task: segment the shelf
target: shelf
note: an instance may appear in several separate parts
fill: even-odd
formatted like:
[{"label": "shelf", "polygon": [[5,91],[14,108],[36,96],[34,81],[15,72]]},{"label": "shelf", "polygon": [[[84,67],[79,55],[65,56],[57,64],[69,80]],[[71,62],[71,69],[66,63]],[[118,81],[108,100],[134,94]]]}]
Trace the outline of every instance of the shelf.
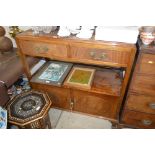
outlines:
[{"label": "shelf", "polygon": [[122,83],[122,80],[118,72],[112,70],[104,69],[99,69],[101,70],[97,70],[95,75],[91,90],[93,92],[95,92],[103,94],[107,94],[115,96],[120,96],[120,92]]},{"label": "shelf", "polygon": [[122,83],[122,79],[118,71],[114,70],[106,69],[96,68],[96,70],[92,84],[91,89],[84,89],[79,87],[69,86],[64,85],[61,87],[76,89],[86,91],[93,93],[109,95],[116,96],[120,96],[120,92]]},{"label": "shelf", "polygon": [[[64,84],[61,85],[63,86],[59,86],[59,87],[71,89],[75,89],[89,92],[91,93],[102,94],[114,96],[120,96],[120,94],[122,83],[122,75],[120,70],[112,69],[108,69],[97,67],[86,65],[75,65],[78,66],[93,68],[96,70],[95,73],[91,88],[92,89],[87,89],[80,87],[73,86],[69,86]],[[49,85],[54,87],[55,86],[47,83],[42,83],[35,80],[40,73],[41,71],[42,73],[43,69],[40,69],[32,78],[30,81],[32,83],[37,83],[46,85],[50,86]]]}]

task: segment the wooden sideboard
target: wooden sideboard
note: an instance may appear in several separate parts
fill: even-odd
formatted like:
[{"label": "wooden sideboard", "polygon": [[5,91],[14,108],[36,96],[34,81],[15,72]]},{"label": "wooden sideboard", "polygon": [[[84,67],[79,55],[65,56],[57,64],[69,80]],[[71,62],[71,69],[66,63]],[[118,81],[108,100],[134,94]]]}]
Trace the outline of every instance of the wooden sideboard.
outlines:
[{"label": "wooden sideboard", "polygon": [[[134,44],[130,44],[114,42],[96,41],[93,37],[90,39],[85,39],[85,40],[74,37],[69,37],[63,38],[56,35],[41,34],[38,36],[33,36],[31,30],[30,30],[17,35],[16,40],[20,53],[21,59],[24,65],[25,71],[32,87],[34,89],[48,93],[52,101],[54,107],[83,113],[98,116],[109,120],[114,123],[118,123],[119,119],[119,114],[122,103],[127,86],[136,51],[136,48]],[[29,56],[45,58],[48,60],[55,60],[67,62],[71,62],[75,64],[85,65],[90,67],[95,67],[96,70],[92,86],[90,90],[86,90],[82,88],[74,88],[63,85],[60,87],[33,82],[31,82],[32,75],[31,75],[29,67],[25,60],[26,56]]]},{"label": "wooden sideboard", "polygon": [[122,115],[121,122],[126,125],[133,128],[155,128],[155,47],[154,45],[146,46],[139,43],[139,53],[132,79],[128,93],[126,101]]}]

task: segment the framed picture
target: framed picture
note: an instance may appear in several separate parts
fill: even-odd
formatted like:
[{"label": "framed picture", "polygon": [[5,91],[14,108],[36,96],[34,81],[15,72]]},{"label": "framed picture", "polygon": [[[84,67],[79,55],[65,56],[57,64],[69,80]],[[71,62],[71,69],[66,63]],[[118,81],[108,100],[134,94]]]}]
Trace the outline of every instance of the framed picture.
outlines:
[{"label": "framed picture", "polygon": [[30,81],[31,82],[35,82],[48,84],[52,85],[61,86],[66,77],[71,69],[73,64],[71,63],[62,62],[56,61],[48,61],[32,78]]},{"label": "framed picture", "polygon": [[73,67],[73,68],[66,80],[64,84],[69,86],[78,87],[89,89],[91,89],[91,86],[93,79],[95,71],[95,69],[88,68],[82,67]]}]

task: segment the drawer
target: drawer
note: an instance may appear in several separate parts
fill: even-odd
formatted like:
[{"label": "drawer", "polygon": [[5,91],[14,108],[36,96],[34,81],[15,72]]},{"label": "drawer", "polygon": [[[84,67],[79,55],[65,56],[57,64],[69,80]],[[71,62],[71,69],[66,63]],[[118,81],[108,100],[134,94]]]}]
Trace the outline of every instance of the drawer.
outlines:
[{"label": "drawer", "polygon": [[148,114],[134,111],[126,110],[123,113],[123,115],[122,122],[132,127],[137,128],[155,128],[155,115],[151,114]]},{"label": "drawer", "polygon": [[138,63],[137,70],[138,73],[146,74],[150,74],[155,75],[155,55],[151,54],[147,54],[143,53],[140,55],[139,65]]},{"label": "drawer", "polygon": [[86,61],[88,62],[89,61],[93,63],[101,63],[99,64],[112,63],[114,65],[127,66],[129,60],[130,54],[130,52],[124,52],[112,50],[99,49],[84,47],[80,47],[72,46],[71,49],[71,57],[74,58],[78,59],[78,60],[86,62]]},{"label": "drawer", "polygon": [[132,80],[131,90],[137,93],[147,94],[149,95],[153,95],[154,97],[155,93],[155,77],[151,76],[145,76],[139,75],[135,75],[135,76]]},{"label": "drawer", "polygon": [[152,114],[155,114],[155,96],[150,96],[135,94],[130,94],[127,99],[127,101],[126,105],[127,109],[133,110],[137,111],[144,112]]},{"label": "drawer", "polygon": [[34,56],[47,57],[51,58],[55,57],[66,58],[67,56],[67,47],[64,45],[55,44],[42,42],[25,41],[24,41],[21,41],[20,45],[22,52],[28,55]]}]

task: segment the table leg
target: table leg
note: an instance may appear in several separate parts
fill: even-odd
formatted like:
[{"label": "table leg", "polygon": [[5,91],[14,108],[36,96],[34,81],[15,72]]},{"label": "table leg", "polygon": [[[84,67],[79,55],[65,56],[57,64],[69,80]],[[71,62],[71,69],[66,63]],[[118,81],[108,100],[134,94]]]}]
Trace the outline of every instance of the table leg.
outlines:
[{"label": "table leg", "polygon": [[53,129],[52,128],[50,120],[49,114],[47,114],[47,124],[49,129]]}]

